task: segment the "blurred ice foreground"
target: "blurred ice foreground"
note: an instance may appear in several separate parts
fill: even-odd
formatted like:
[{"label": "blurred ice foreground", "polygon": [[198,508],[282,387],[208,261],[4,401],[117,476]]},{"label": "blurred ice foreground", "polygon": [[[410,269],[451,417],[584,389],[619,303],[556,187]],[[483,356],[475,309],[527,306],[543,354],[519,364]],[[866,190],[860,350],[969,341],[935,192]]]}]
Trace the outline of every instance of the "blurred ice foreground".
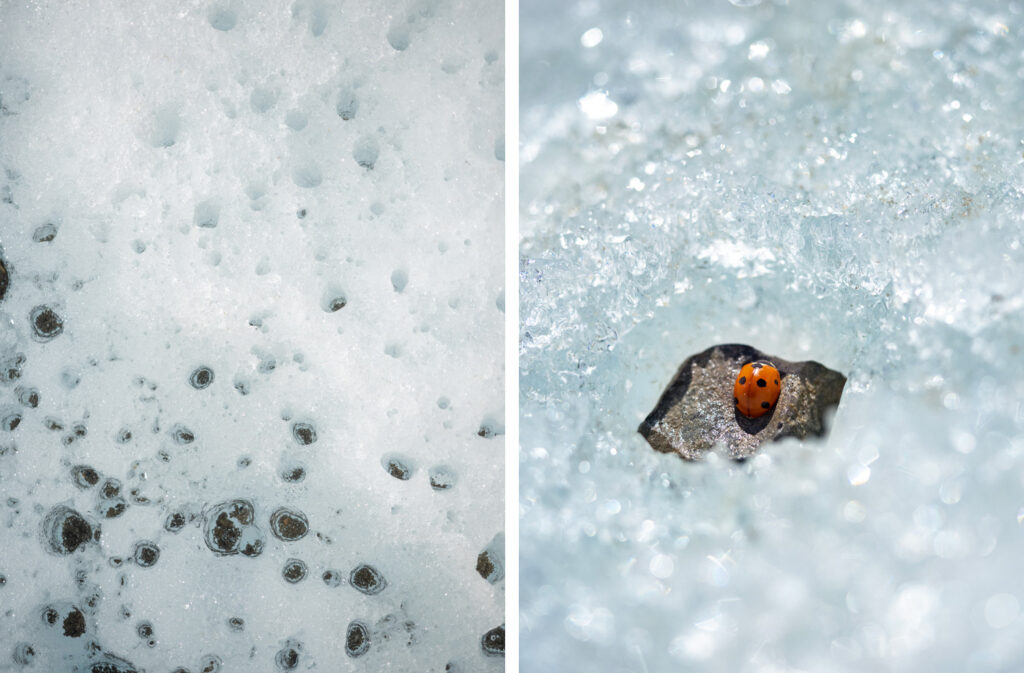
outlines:
[{"label": "blurred ice foreground", "polygon": [[[523,670],[583,671],[1011,671],[1024,667],[1024,585],[1018,564],[1024,553],[1024,377],[1024,278],[1022,166],[1024,115],[1022,8],[1015,4],[843,2],[573,3],[554,16],[545,2],[524,3],[522,29],[521,625]],[[695,465],[652,451],[634,430],[686,354],[729,340],[749,343],[787,358],[823,361],[850,376],[827,443],[777,443],[743,466],[714,459]]]}]

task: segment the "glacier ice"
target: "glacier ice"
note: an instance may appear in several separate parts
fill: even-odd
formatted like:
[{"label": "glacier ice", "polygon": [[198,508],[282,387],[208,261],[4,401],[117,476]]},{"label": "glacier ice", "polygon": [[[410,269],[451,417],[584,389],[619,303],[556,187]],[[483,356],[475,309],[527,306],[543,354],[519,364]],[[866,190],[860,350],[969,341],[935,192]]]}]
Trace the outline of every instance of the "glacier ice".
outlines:
[{"label": "glacier ice", "polygon": [[[521,610],[521,663],[525,671],[1008,671],[1024,667],[1024,581],[1019,570],[1024,516],[1024,277],[1021,109],[1022,8],[1014,3],[956,2],[939,5],[869,0],[804,3],[764,0],[685,4],[584,0],[559,6],[528,0],[521,11]],[[698,465],[653,452],[635,430],[683,358],[714,343],[750,343],[788,359],[822,361],[850,377],[827,442],[780,442],[742,465],[714,456]]]},{"label": "glacier ice", "polygon": [[[503,131],[503,8],[492,0],[324,3],[319,0],[179,3],[41,3],[19,0],[0,4],[0,550],[0,670],[92,671],[377,670],[409,671],[500,670],[501,662],[480,639],[504,621],[504,582],[491,583],[477,573],[477,555],[503,528],[503,435],[480,436],[480,427],[503,417],[503,164],[493,153]],[[382,457],[394,454],[419,467],[402,482],[381,468]],[[402,52],[388,44],[396,25],[405,36]]]}]

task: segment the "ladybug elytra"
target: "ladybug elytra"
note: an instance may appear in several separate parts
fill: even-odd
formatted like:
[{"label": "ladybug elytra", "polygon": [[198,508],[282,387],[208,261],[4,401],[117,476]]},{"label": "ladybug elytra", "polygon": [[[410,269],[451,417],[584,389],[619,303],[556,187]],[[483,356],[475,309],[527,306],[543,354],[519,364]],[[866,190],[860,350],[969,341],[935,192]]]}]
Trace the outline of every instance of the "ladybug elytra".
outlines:
[{"label": "ladybug elytra", "polygon": [[777,368],[769,362],[763,361],[756,361],[744,365],[741,369],[734,385],[734,404],[740,413],[749,418],[758,418],[771,410],[777,403],[781,389],[781,377]]}]

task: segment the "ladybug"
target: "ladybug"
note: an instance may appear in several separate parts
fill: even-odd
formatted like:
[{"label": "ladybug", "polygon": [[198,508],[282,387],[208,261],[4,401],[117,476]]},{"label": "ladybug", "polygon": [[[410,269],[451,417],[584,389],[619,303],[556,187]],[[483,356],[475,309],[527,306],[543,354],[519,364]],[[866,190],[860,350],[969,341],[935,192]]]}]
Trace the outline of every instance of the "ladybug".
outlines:
[{"label": "ladybug", "polygon": [[740,413],[749,418],[758,418],[774,408],[778,400],[781,389],[781,376],[777,368],[768,361],[756,361],[744,365],[741,369],[734,385],[734,403]]}]

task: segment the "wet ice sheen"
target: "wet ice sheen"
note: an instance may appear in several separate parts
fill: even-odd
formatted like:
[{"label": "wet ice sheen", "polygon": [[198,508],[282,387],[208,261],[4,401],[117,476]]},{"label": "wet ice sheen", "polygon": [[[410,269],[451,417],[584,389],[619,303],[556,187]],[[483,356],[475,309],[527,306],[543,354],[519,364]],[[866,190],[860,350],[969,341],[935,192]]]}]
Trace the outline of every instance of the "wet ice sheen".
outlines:
[{"label": "wet ice sheen", "polygon": [[[665,3],[587,2],[552,10],[549,3],[525,2],[522,23],[522,305],[521,614],[523,671],[857,671],[1016,670],[1024,664],[1023,580],[1019,571],[1024,379],[1024,311],[1019,74],[1022,43],[1019,8],[999,3],[895,3],[691,3],[684,13]],[[698,465],[655,454],[634,431],[682,360],[714,343],[745,342],[786,358],[822,361],[850,377],[826,444],[776,443],[742,466],[714,458]]]},{"label": "wet ice sheen", "polygon": [[[502,663],[480,639],[503,622],[504,582],[491,583],[477,572],[478,553],[502,530],[503,436],[477,434],[502,418],[502,163],[493,152],[503,126],[502,6],[490,0],[393,3],[217,2],[189,5],[8,2],[0,10],[0,513],[0,670],[89,671],[347,670],[353,665],[398,671],[499,670]],[[380,466],[384,455],[400,455],[409,479],[399,481]],[[402,52],[389,45],[388,33],[397,29],[406,37]]]}]

